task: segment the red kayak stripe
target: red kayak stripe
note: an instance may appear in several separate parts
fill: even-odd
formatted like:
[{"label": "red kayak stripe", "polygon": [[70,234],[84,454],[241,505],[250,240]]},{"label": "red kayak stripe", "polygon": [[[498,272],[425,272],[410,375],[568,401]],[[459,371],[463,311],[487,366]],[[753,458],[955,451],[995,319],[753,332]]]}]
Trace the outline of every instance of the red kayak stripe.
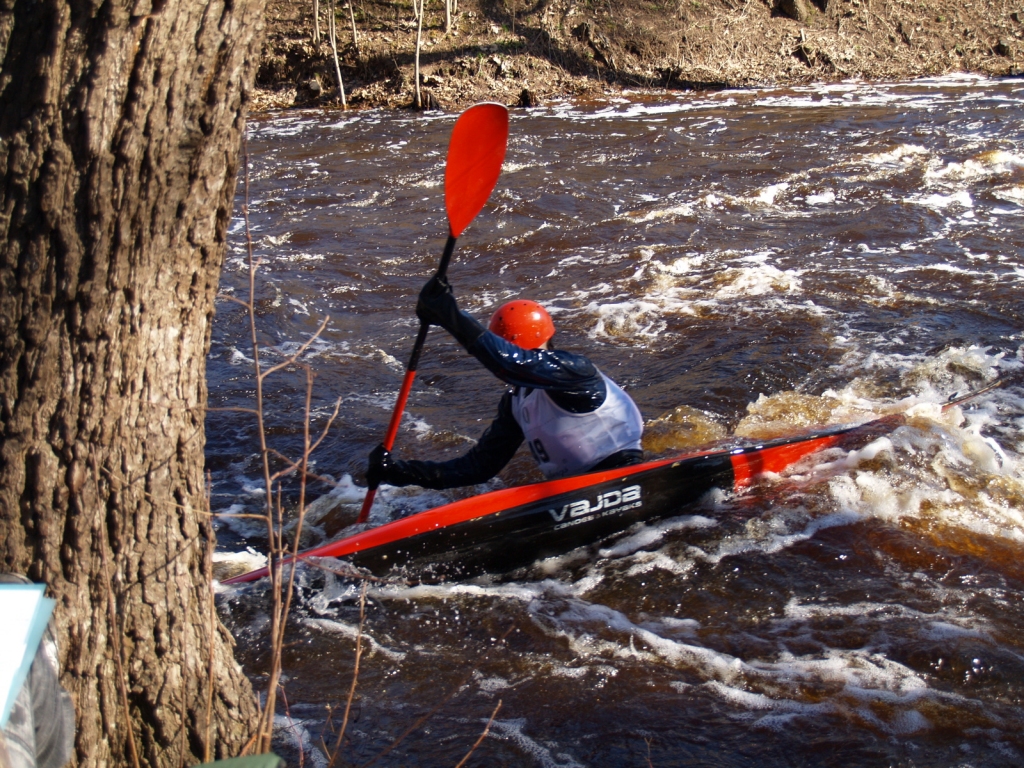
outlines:
[{"label": "red kayak stripe", "polygon": [[734,487],[738,489],[749,486],[758,475],[768,472],[777,473],[809,454],[835,444],[839,441],[840,435],[834,435],[745,453],[736,453],[731,456],[734,476]]}]

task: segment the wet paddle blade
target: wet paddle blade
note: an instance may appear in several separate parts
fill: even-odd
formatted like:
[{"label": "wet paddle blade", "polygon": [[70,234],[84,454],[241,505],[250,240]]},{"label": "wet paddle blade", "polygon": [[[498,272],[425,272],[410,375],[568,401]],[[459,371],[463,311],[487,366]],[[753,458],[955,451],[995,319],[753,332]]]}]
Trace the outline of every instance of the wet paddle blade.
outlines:
[{"label": "wet paddle blade", "polygon": [[500,173],[506,151],[508,132],[508,110],[504,105],[493,103],[481,103],[467,109],[456,121],[450,140],[445,177],[445,200],[451,236],[457,238],[483,207],[492,192]]}]

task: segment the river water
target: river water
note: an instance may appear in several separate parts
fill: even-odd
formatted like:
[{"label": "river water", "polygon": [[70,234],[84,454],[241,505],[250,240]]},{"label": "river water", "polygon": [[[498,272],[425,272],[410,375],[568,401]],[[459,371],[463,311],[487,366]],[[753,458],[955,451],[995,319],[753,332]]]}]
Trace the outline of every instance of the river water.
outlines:
[{"label": "river water", "polygon": [[[546,303],[556,320],[558,347],[583,351],[632,394],[649,424],[646,446],[653,454],[733,434],[762,436],[908,410],[908,424],[854,452],[827,451],[741,494],[715,494],[669,518],[510,575],[428,586],[395,581],[369,584],[357,698],[341,756],[347,765],[455,766],[502,706],[468,764],[511,766],[1020,766],[1024,751],[1024,385],[1011,384],[943,413],[938,405],[950,396],[1024,369],[1024,81],[958,77],[888,85],[853,83],[802,88],[636,95],[513,111],[506,164],[489,204],[461,236],[449,274],[462,306],[483,320],[502,301],[523,295]],[[417,326],[414,297],[439,260],[447,231],[441,181],[453,114],[289,112],[250,120],[250,229],[258,258],[257,310],[264,361],[278,362],[330,318],[303,358],[313,371],[312,428],[321,430],[340,397],[340,412],[314,456],[314,470],[338,484],[312,486],[306,545],[334,538],[359,507],[366,454],[383,436]],[[361,584],[303,570],[287,650],[278,749],[293,763],[320,766],[351,682]],[[396,446],[399,456],[442,459],[465,450],[493,416],[503,387],[439,329],[432,330]],[[217,410],[208,417],[208,458],[215,512],[259,512],[263,500],[254,420],[249,414]],[[208,366],[212,406],[252,406],[251,347],[243,308],[221,301]],[[259,685],[266,658],[265,584],[220,589],[222,616],[237,637],[239,658]],[[301,448],[305,374],[295,365],[267,380],[267,431],[272,448],[293,457]],[[261,525],[246,517],[218,518],[219,567],[255,568],[266,539]],[[371,518],[379,522],[487,488],[440,492],[384,487]],[[244,299],[248,291],[244,225],[236,216],[221,290]],[[488,488],[539,479],[525,450]],[[285,486],[283,504],[295,504],[295,487]]]}]

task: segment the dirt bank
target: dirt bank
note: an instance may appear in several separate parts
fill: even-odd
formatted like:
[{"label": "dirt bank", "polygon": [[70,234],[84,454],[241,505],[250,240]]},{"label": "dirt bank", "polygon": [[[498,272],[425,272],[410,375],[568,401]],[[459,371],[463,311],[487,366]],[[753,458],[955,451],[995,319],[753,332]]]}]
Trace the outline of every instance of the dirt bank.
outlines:
[{"label": "dirt bank", "polygon": [[[452,111],[482,99],[526,105],[569,95],[589,96],[617,89],[710,88],[862,79],[895,80],[957,72],[1002,76],[1024,74],[1024,6],[1008,0],[821,0],[676,0],[669,2],[594,0],[461,0],[447,32],[445,2],[427,2],[421,34],[420,102]],[[417,26],[412,3],[356,0],[337,8],[337,41],[340,67],[348,108],[407,107],[414,103]],[[320,0],[320,43],[314,42],[313,0],[269,0],[264,48],[253,109],[340,105],[334,57],[328,34],[326,0]]]}]

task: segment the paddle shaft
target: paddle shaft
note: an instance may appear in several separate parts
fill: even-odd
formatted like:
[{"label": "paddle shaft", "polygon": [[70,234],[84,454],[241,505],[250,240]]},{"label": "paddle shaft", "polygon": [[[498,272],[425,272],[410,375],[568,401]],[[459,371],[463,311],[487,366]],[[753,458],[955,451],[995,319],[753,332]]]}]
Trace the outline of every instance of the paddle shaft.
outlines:
[{"label": "paddle shaft", "polygon": [[[468,109],[457,119],[452,131],[445,171],[445,205],[449,226],[449,236],[436,275],[444,279],[454,250],[456,239],[480,211],[492,192],[501,170],[507,145],[508,129],[508,110],[504,105],[493,103],[481,103]],[[382,445],[388,452],[392,449],[415,375],[430,324],[421,322],[419,330],[391,420]],[[370,485],[356,523],[366,522],[376,493],[376,486]]]},{"label": "paddle shaft", "polygon": [[[388,452],[392,449],[412,386],[420,358],[430,326],[428,322],[421,322],[419,329],[390,421],[382,444]],[[456,236],[449,234],[441,261],[435,276],[440,279],[445,277],[455,247]],[[378,486],[371,486],[368,490],[356,522],[361,523],[367,520]]]},{"label": "paddle shaft", "polygon": [[955,406],[971,400],[981,395],[1003,386],[1020,376],[1020,371],[1016,375],[1005,373],[1001,375],[994,381],[988,385],[979,389],[952,398],[943,405],[941,410],[944,412]]}]

